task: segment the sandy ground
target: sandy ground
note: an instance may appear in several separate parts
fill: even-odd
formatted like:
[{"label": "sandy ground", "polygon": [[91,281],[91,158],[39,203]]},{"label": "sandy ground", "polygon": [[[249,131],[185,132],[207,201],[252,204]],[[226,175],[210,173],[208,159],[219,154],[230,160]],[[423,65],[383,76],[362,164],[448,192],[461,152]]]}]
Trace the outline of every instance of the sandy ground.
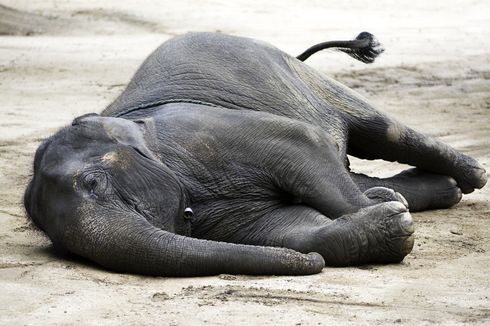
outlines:
[{"label": "sandy ground", "polygon": [[[55,256],[48,240],[27,224],[21,202],[22,193],[31,173],[33,154],[40,141],[80,114],[101,111],[123,88],[141,61],[162,41],[188,31],[217,31],[263,39],[295,55],[314,43],[330,39],[351,38],[364,29],[373,32],[388,48],[376,64],[365,66],[342,54],[327,52],[312,58],[309,64],[354,88],[403,122],[421,131],[436,136],[477,159],[490,171],[490,3],[486,1],[441,1],[374,1],[366,5],[366,1],[269,1],[267,5],[249,1],[147,1],[106,1],[6,0],[0,8],[0,35],[0,54],[0,324],[122,324],[194,325],[198,324],[235,325],[399,324],[403,325],[456,324],[490,324],[490,186],[465,197],[454,209],[413,214],[416,221],[416,242],[413,252],[399,265],[325,268],[321,274],[303,277],[256,277],[224,275],[200,278],[155,278],[111,273],[85,262]],[[358,171],[379,175],[389,175],[401,168],[392,163],[352,161]]]}]

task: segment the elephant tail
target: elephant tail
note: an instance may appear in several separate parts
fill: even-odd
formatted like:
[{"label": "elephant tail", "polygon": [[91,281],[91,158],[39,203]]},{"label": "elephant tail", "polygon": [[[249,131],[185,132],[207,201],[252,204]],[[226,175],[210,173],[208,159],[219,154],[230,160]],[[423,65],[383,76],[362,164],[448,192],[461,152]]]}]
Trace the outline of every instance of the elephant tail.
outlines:
[{"label": "elephant tail", "polygon": [[380,42],[376,38],[375,36],[367,32],[361,32],[354,40],[344,41],[328,41],[317,44],[309,48],[301,54],[296,57],[299,61],[304,61],[317,52],[330,48],[335,48],[364,63],[372,63],[384,50]]}]

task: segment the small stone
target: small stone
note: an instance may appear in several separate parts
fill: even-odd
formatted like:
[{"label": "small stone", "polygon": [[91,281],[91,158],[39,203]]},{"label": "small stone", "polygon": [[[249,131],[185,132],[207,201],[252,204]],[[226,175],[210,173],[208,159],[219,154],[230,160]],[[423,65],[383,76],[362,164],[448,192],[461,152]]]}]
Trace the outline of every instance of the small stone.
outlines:
[{"label": "small stone", "polygon": [[151,301],[157,302],[158,301],[164,301],[170,299],[170,296],[164,292],[158,292],[154,293],[151,299]]},{"label": "small stone", "polygon": [[234,275],[225,274],[221,274],[218,276],[220,279],[227,280],[235,280],[238,278]]},{"label": "small stone", "polygon": [[450,233],[457,235],[463,235],[463,233],[461,231],[452,229],[451,228]]}]

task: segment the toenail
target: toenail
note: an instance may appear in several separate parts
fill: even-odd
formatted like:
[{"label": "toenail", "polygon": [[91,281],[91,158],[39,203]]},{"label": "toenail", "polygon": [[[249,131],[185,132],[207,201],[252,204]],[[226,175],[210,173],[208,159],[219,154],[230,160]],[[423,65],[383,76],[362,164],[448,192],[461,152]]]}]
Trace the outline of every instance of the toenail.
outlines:
[{"label": "toenail", "polygon": [[409,205],[407,201],[403,195],[398,192],[395,193],[399,201],[407,208],[409,208]]},{"label": "toenail", "polygon": [[412,235],[406,239],[403,243],[402,247],[402,251],[403,255],[406,255],[412,251],[414,244],[415,237]]},{"label": "toenail", "polygon": [[457,202],[460,202],[462,198],[463,194],[462,190],[459,188],[457,188],[456,194],[456,198]]},{"label": "toenail", "polygon": [[389,202],[391,211],[392,210],[396,212],[394,213],[399,213],[406,212],[407,210],[407,208],[402,202],[398,201],[391,201],[393,202]]},{"label": "toenail", "polygon": [[458,183],[457,182],[454,178],[450,177],[449,178],[449,183],[453,186],[457,186]]},{"label": "toenail", "polygon": [[414,225],[413,220],[410,214],[411,213],[405,212],[407,213],[403,213],[402,217],[400,219],[400,225],[402,229],[406,232],[411,234],[412,233],[416,230],[414,230]]}]

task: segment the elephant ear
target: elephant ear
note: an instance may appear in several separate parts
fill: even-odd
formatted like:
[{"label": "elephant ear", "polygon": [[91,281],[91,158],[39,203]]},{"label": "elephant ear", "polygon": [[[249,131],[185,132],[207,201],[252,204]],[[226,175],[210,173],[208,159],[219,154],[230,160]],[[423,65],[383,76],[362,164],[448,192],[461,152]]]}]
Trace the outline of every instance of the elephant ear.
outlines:
[{"label": "elephant ear", "polygon": [[62,242],[69,251],[94,261],[107,268],[115,271],[160,276],[191,276],[214,275],[222,273],[239,274],[255,274],[300,275],[319,273],[324,266],[324,259],[317,253],[304,254],[288,249],[282,248],[241,245],[191,238],[175,234],[156,228],[145,219],[134,213],[129,212],[125,215],[108,215],[100,216],[100,207],[85,205],[78,216],[84,216],[67,227],[62,237]]},{"label": "elephant ear", "polygon": [[147,141],[143,133],[143,130],[145,126],[145,122],[141,120],[134,122],[130,120],[119,118],[106,118],[111,122],[103,124],[104,128],[109,135],[120,144],[129,146],[133,148],[146,157],[154,160],[158,160],[156,156],[151,152],[147,145]]},{"label": "elephant ear", "polygon": [[144,120],[140,120],[134,121],[127,119],[101,116],[95,113],[89,113],[73,119],[72,125],[76,125],[84,123],[88,123],[97,128],[101,128],[112,140],[120,144],[134,148],[136,151],[150,159],[158,160],[148,147],[147,144],[147,140],[143,132],[146,128],[146,124]]}]

